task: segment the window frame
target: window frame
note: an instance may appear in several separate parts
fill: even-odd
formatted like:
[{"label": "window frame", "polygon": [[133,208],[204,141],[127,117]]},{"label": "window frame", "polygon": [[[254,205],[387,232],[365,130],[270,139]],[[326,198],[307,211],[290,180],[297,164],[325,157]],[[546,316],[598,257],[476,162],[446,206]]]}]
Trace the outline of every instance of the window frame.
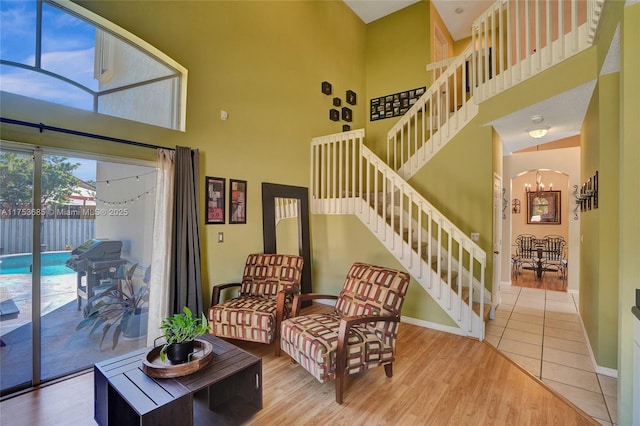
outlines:
[{"label": "window frame", "polygon": [[[35,65],[28,65],[13,61],[0,59],[0,64],[27,70],[54,78],[86,92],[93,97],[93,112],[101,114],[98,110],[98,100],[101,95],[106,95],[121,90],[125,90],[135,87],[149,84],[166,79],[178,78],[179,82],[175,99],[170,107],[177,109],[177,113],[173,115],[171,127],[165,127],[184,132],[186,128],[186,109],[188,73],[187,69],[152,45],[121,27],[94,13],[68,0],[34,0],[36,4],[36,34]],[[140,50],[175,71],[174,75],[150,80],[115,89],[107,89],[103,91],[95,91],[74,80],[45,69],[41,68],[41,49],[42,7],[43,3],[49,5],[86,22],[103,31],[107,32]],[[147,122],[139,121],[144,124],[153,125]],[[96,44],[96,53],[100,50]]]}]

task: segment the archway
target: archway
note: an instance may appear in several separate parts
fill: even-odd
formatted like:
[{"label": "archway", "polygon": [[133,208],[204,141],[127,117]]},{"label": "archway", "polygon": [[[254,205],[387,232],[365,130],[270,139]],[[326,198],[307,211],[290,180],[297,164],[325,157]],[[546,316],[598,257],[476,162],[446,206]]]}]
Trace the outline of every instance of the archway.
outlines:
[{"label": "archway", "polygon": [[[573,212],[576,207],[573,185],[579,185],[580,179],[580,147],[575,147],[553,150],[537,151],[514,154],[504,157],[504,167],[505,197],[511,207],[514,200],[520,200],[520,213],[512,213],[511,208],[507,209],[503,222],[502,271],[502,283],[511,284],[510,256],[512,252],[512,243],[518,232],[523,233],[526,228],[535,230],[534,235],[559,234],[565,233],[565,238],[568,245],[567,251],[570,255],[568,266],[568,291],[578,292],[579,287],[580,233],[580,215]],[[531,184],[534,191],[536,182],[535,175],[538,169],[541,174],[541,181],[548,187],[553,182],[553,190],[560,190],[561,217],[559,225],[541,224],[531,225],[526,222],[527,208],[527,203],[525,183]]]}]

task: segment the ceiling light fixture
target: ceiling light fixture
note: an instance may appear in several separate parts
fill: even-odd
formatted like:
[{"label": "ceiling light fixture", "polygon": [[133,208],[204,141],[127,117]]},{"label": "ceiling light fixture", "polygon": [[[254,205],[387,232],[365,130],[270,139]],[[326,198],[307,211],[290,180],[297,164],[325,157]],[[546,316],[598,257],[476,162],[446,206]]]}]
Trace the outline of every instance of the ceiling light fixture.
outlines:
[{"label": "ceiling light fixture", "polygon": [[[547,133],[550,127],[546,126],[538,126],[540,125],[527,129],[528,134],[533,138],[538,139],[544,137]],[[531,117],[531,122],[534,124],[538,124],[545,120],[542,115],[535,115]]]},{"label": "ceiling light fixture", "polygon": [[460,7],[459,7],[455,9],[455,13],[458,14],[462,14],[464,11],[464,9]]},{"label": "ceiling light fixture", "polygon": [[533,138],[538,139],[544,137],[547,133],[549,128],[545,126],[545,127],[534,128],[528,130],[528,134]]}]

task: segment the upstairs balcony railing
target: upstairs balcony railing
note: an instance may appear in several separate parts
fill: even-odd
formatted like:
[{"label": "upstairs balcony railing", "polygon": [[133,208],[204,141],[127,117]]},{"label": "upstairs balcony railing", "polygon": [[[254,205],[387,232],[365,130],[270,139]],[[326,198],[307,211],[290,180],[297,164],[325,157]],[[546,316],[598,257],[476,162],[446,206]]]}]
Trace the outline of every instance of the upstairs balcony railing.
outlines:
[{"label": "upstairs balcony railing", "polygon": [[592,45],[602,9],[604,0],[498,0],[475,21],[472,27],[472,40],[467,49],[459,56],[428,65],[427,70],[432,71],[435,80],[423,95],[387,133],[387,164],[407,180],[425,164],[461,129],[476,115],[481,102],[518,84],[584,50]]}]

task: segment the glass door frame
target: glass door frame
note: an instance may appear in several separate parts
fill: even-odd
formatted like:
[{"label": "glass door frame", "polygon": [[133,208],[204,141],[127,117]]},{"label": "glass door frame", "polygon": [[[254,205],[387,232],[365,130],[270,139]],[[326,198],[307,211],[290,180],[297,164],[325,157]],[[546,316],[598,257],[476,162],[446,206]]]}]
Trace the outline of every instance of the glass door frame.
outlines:
[{"label": "glass door frame", "polygon": [[[31,370],[31,377],[19,383],[14,383],[1,390],[0,401],[25,390],[36,387],[42,384],[84,371],[89,371],[90,365],[85,369],[68,371],[62,374],[57,374],[43,378],[43,348],[43,319],[42,309],[43,305],[42,258],[43,248],[40,243],[43,236],[43,215],[31,214],[32,223],[31,252],[32,259],[31,282],[31,302],[32,306],[31,319],[31,367],[26,361],[23,368]],[[31,156],[33,169],[32,176],[33,189],[31,194],[32,208],[34,212],[42,211],[42,170],[47,155],[54,155],[131,165],[132,166],[157,167],[153,161],[81,151],[63,149],[51,146],[39,146],[31,144],[4,140],[0,139],[0,150],[17,153],[27,157]]]}]

